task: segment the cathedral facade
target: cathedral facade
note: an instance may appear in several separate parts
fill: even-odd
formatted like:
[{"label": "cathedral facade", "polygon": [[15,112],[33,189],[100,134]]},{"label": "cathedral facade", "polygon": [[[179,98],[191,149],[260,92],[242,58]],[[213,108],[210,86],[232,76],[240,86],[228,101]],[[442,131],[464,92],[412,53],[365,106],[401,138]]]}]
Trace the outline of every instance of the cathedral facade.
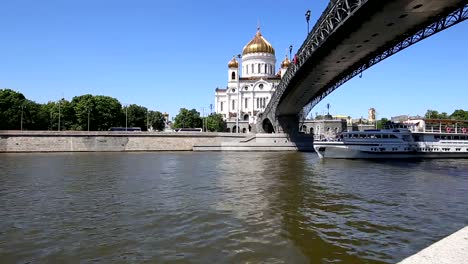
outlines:
[{"label": "cathedral facade", "polygon": [[258,116],[266,107],[272,95],[290,63],[289,59],[286,57],[281,64],[280,72],[276,72],[276,60],[275,51],[271,44],[264,38],[258,28],[254,37],[243,49],[242,55],[240,57],[241,63],[234,57],[228,63],[228,80],[226,89],[217,88],[215,92],[215,112],[221,114],[227,123],[227,131],[235,133],[238,132],[243,133],[254,132],[256,122]]}]

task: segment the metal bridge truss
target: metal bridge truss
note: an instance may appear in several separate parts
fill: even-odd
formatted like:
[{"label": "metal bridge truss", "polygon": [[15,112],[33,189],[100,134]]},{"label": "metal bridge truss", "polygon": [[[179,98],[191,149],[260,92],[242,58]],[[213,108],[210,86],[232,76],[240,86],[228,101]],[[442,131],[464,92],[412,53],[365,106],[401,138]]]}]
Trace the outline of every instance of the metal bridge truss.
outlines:
[{"label": "metal bridge truss", "polygon": [[[301,66],[307,61],[317,48],[319,48],[334,31],[369,0],[337,0],[332,4],[331,2],[323,13],[300,48],[297,53],[297,63],[291,64],[283,77],[269,103],[263,113],[264,118],[270,117],[271,121],[275,121],[275,111],[285,90]],[[467,19],[468,17],[468,4],[464,0],[463,4],[455,10],[444,16],[437,17],[424,28],[407,37],[395,45],[383,49],[372,54],[358,63],[348,71],[339,76],[327,86],[323,89],[324,91],[305,105],[299,116],[301,124],[313,107],[324,98],[340,86],[355,76],[361,73],[372,66],[398,52],[418,42],[443,30]]]},{"label": "metal bridge truss", "polygon": [[306,117],[310,112],[314,106],[340,86],[349,80],[367,69],[389,57],[418,42],[444,30],[467,19],[468,19],[468,3],[464,2],[460,7],[444,16],[437,17],[432,21],[427,26],[389,48],[387,47],[369,56],[358,63],[347,72],[339,76],[333,81],[331,83],[332,85],[324,88],[325,91],[313,99],[304,107],[300,117]]},{"label": "metal bridge truss", "polygon": [[[364,4],[369,0],[337,0],[328,5],[302,45],[299,49],[296,55],[298,60],[295,64],[291,64],[281,81],[265,110],[263,116],[266,117],[274,111],[278,105],[283,93],[298,70],[314,52],[319,47],[325,42],[328,36],[332,34],[339,25],[345,21],[355,13]],[[300,119],[304,119],[311,110],[313,106],[308,110],[308,106],[306,106],[300,115]]]}]

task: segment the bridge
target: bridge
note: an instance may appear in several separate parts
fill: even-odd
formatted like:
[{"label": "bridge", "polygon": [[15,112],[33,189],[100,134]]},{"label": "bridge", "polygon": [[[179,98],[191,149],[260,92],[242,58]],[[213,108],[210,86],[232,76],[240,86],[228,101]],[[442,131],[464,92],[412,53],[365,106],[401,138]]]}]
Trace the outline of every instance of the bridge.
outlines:
[{"label": "bridge", "polygon": [[383,60],[416,43],[439,32],[467,19],[468,15],[468,0],[332,0],[319,19],[296,54],[295,62],[291,64],[278,86],[265,110],[257,121],[257,131],[265,133],[282,132],[293,135],[298,132],[299,122],[304,119],[313,107],[329,94],[350,79]]}]

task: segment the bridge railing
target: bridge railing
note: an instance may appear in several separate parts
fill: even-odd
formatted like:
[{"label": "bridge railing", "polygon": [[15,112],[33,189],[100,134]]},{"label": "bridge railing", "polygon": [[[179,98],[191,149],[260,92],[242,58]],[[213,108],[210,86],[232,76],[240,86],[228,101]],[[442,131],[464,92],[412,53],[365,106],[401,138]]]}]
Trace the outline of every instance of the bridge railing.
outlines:
[{"label": "bridge railing", "polygon": [[[279,101],[288,85],[299,69],[310,57],[317,48],[326,40],[329,35],[333,33],[337,26],[345,21],[349,17],[359,8],[369,0],[336,0],[335,2],[331,1],[318,20],[299,49],[295,56],[295,58],[288,68],[285,74],[278,85],[269,103],[263,112],[263,116],[266,117],[274,109],[278,106]],[[300,114],[301,118],[305,118],[308,113],[306,109],[304,109],[302,114]]]},{"label": "bridge railing", "polygon": [[442,13],[430,20],[428,24],[420,28],[415,32],[405,35],[405,37],[392,45],[385,46],[384,49],[370,55],[362,60],[359,64],[354,67],[346,74],[337,79],[332,85],[328,87],[321,93],[304,106],[303,111],[307,115],[312,108],[332,92],[349,80],[355,76],[360,74],[367,69],[393,55],[416,43],[450,27],[468,19],[468,1],[463,1],[452,10],[448,10],[447,13]]}]

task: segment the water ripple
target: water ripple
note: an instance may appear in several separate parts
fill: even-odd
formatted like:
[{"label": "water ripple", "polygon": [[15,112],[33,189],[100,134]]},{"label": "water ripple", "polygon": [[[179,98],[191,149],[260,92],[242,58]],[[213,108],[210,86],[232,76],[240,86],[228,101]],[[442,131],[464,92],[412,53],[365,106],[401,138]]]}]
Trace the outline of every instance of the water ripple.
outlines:
[{"label": "water ripple", "polygon": [[324,263],[393,263],[468,224],[468,160],[422,161],[412,163],[383,161],[320,161],[314,153],[78,153],[50,154],[0,154],[0,209],[3,213],[0,217],[0,263],[29,263],[106,262],[128,263],[133,262]]}]

